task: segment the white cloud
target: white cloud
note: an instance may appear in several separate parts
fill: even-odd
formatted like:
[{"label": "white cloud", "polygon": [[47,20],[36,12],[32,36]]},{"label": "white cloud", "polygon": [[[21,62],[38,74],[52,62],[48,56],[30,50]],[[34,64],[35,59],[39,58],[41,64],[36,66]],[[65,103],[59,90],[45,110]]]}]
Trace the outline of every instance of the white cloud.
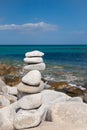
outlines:
[{"label": "white cloud", "polygon": [[41,31],[39,30],[44,31],[52,31],[57,30],[57,25],[49,24],[44,22],[40,22],[38,23],[27,23],[18,25],[16,24],[10,24],[0,25],[0,29],[1,31],[4,30],[11,30],[16,31],[14,30],[21,31]]}]

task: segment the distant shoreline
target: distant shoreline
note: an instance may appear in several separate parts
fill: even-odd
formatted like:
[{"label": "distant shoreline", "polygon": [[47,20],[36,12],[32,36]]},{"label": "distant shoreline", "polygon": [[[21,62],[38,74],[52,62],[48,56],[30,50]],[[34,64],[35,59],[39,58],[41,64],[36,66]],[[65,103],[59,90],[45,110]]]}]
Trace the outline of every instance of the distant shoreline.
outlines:
[{"label": "distant shoreline", "polygon": [[87,46],[87,44],[0,44],[0,46]]}]

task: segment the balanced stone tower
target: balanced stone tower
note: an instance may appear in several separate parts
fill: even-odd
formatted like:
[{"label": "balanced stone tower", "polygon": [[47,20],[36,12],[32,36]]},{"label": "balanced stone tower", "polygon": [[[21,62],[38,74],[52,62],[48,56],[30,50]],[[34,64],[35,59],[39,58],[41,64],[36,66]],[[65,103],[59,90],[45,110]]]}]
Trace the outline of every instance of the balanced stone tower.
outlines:
[{"label": "balanced stone tower", "polygon": [[43,119],[46,111],[45,107],[42,103],[42,96],[40,92],[44,89],[44,83],[41,79],[41,72],[39,72],[45,70],[45,63],[43,63],[43,61],[42,56],[45,54],[39,51],[31,51],[33,52],[28,52],[25,54],[26,58],[24,58],[25,63],[27,63],[27,64],[24,68],[27,72],[23,78],[22,77],[22,82],[17,86],[18,92],[18,98],[21,100],[19,101],[20,111],[19,109],[15,116],[14,125],[16,129],[21,129],[34,127],[40,124],[40,123]]},{"label": "balanced stone tower", "polygon": [[37,70],[41,71],[45,70],[46,65],[44,64],[46,63],[43,63],[42,55],[43,57],[44,55],[45,54],[39,51],[31,51],[33,52],[28,52],[24,55],[27,57],[24,58],[24,62],[28,64],[24,67],[24,71],[28,71],[27,72],[31,70]]},{"label": "balanced stone tower", "polygon": [[46,65],[45,64],[43,61],[42,55],[43,57],[44,55],[45,54],[39,51],[31,51],[33,52],[28,52],[25,54],[26,58],[25,56],[24,61],[27,65],[24,66],[24,71],[26,71],[25,75],[22,79],[22,81],[18,86],[18,90],[19,92],[18,97],[20,98],[25,95],[28,94],[33,94],[41,92],[44,88],[44,83],[41,79],[41,71],[45,70]]}]

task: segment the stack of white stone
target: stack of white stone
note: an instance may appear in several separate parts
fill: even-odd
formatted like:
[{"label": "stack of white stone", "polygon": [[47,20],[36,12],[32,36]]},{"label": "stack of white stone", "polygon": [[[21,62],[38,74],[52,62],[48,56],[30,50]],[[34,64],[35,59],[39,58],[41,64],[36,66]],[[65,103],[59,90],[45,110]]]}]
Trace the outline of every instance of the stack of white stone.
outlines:
[{"label": "stack of white stone", "polygon": [[24,71],[28,71],[27,72],[31,70],[37,70],[41,71],[45,70],[46,65],[45,64],[43,61],[42,55],[43,57],[44,55],[45,54],[39,51],[33,51],[31,52],[27,52],[25,55],[24,62],[28,64],[24,67]]},{"label": "stack of white stone", "polygon": [[41,72],[39,72],[45,70],[45,63],[43,63],[43,61],[42,56],[45,54],[39,51],[31,51],[33,52],[28,52],[25,54],[26,58],[24,58],[25,63],[29,64],[24,67],[25,72],[26,70],[27,72],[23,78],[22,77],[22,81],[18,86],[19,96],[18,94],[19,98],[21,98],[21,96],[28,94],[33,94],[41,92],[44,88],[44,84],[42,80],[41,79]]},{"label": "stack of white stone", "polygon": [[17,129],[21,129],[33,127],[37,126],[42,120],[43,118],[43,116],[45,112],[44,106],[42,104],[42,97],[40,92],[44,89],[44,83],[41,79],[41,74],[40,70],[44,70],[45,68],[45,63],[44,65],[43,60],[41,56],[45,55],[41,52],[37,51],[32,51],[34,52],[29,52],[25,54],[26,56],[26,58],[24,58],[24,61],[29,64],[23,68],[29,71],[27,73],[22,79],[22,81],[17,87],[18,91],[18,95],[20,99],[18,102],[20,110],[18,110],[15,116],[14,123],[15,128]]}]

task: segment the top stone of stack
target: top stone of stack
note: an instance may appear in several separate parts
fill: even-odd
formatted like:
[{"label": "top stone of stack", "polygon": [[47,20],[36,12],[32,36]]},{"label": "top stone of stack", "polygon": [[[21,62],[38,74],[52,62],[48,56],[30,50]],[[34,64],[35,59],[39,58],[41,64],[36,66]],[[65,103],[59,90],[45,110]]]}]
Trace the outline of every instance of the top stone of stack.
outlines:
[{"label": "top stone of stack", "polygon": [[28,57],[40,57],[44,56],[44,53],[43,53],[39,51],[35,50],[35,51],[25,53],[25,56]]}]

